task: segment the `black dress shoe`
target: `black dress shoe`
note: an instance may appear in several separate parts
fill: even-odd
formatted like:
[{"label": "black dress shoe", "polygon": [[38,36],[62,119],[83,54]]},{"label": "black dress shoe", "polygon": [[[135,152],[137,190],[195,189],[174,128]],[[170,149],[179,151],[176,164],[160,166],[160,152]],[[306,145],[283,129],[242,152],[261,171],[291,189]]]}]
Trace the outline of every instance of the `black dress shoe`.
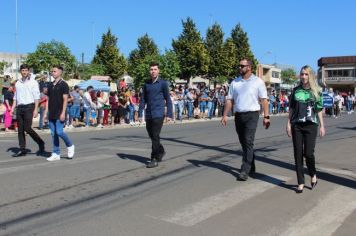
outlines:
[{"label": "black dress shoe", "polygon": [[25,151],[19,151],[19,152],[12,155],[12,157],[17,157],[24,156],[28,153]]},{"label": "black dress shoe", "polygon": [[148,168],[154,168],[158,166],[158,161],[155,159],[151,159],[151,161],[145,166]]},{"label": "black dress shoe", "polygon": [[161,162],[163,157],[167,154],[166,153],[164,150],[164,152],[159,154],[156,159],[157,159],[158,162]]},{"label": "black dress shoe", "polygon": [[319,181],[314,181],[316,182],[311,182],[311,189],[313,190],[316,186],[318,182]]},{"label": "black dress shoe", "polygon": [[244,172],[242,172],[238,175],[237,180],[242,181],[246,181],[248,179],[248,175]]},{"label": "black dress shoe", "polygon": [[42,156],[46,154],[45,149],[45,143],[41,143],[40,145],[39,143],[39,149],[36,154],[39,156]]}]

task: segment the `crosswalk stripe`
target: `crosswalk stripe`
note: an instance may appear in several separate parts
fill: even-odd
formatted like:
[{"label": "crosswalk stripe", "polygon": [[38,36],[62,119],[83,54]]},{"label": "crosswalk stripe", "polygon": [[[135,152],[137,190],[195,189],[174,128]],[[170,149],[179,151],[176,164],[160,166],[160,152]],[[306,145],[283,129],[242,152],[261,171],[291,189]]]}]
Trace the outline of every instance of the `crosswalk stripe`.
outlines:
[{"label": "crosswalk stripe", "polygon": [[287,236],[296,236],[321,235],[326,236],[331,235],[341,226],[344,221],[356,208],[356,191],[353,189],[341,186],[340,186],[330,192],[321,200],[305,215],[296,222],[292,223],[290,227],[284,232],[280,235]]},{"label": "crosswalk stripe", "polygon": [[319,167],[317,169],[327,173],[329,172],[337,174],[341,174],[342,175],[351,177],[356,179],[356,173],[353,172],[349,170],[335,169],[333,168]]},{"label": "crosswalk stripe", "polygon": [[284,176],[266,176],[260,179],[253,179],[249,180],[245,183],[241,184],[234,188],[218,194],[205,198],[200,201],[186,206],[174,213],[166,216],[159,217],[161,220],[183,226],[193,226],[236,205],[244,201],[264,192],[289,179]]},{"label": "crosswalk stripe", "polygon": [[10,167],[0,168],[0,174],[5,174],[24,170],[28,170],[35,169],[39,167],[55,167],[68,165],[86,162],[99,160],[110,159],[115,157],[112,155],[103,154],[101,155],[96,155],[81,157],[74,157],[73,160],[69,161],[63,161],[49,162],[47,161],[39,163]]}]

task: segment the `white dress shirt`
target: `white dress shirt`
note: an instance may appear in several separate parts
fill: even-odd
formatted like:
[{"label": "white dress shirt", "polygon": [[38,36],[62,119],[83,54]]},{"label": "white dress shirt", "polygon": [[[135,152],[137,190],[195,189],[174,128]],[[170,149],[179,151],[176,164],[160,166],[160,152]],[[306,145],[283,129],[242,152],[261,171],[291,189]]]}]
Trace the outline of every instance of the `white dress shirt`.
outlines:
[{"label": "white dress shirt", "polygon": [[29,77],[24,80],[22,78],[17,81],[15,85],[16,90],[14,96],[14,100],[16,101],[16,105],[25,105],[33,103],[35,103],[35,100],[39,100],[40,98],[39,84],[38,83],[35,79],[29,76]]},{"label": "white dress shirt", "polygon": [[243,79],[242,77],[238,77],[233,80],[230,85],[228,94],[226,98],[234,101],[234,112],[241,112],[260,111],[260,106],[259,99],[267,98],[267,92],[265,84],[263,80],[259,78],[252,74],[247,80]]}]

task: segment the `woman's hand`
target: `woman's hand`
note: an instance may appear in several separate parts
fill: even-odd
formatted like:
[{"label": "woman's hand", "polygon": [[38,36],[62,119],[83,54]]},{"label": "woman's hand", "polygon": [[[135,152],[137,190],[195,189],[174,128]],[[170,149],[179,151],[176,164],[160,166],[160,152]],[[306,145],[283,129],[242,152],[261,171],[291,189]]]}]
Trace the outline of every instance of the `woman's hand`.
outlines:
[{"label": "woman's hand", "polygon": [[321,126],[319,132],[319,134],[321,138],[325,136],[325,130],[324,126]]}]

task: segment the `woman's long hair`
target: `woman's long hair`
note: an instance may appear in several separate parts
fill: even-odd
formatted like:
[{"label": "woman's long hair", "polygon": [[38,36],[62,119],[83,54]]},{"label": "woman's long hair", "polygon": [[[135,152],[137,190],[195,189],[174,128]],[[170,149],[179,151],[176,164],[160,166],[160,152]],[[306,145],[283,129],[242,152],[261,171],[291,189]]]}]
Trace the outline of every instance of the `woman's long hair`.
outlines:
[{"label": "woman's long hair", "polygon": [[[306,65],[301,68],[300,73],[304,70],[305,71],[308,73],[310,87],[313,94],[317,101],[319,99],[320,95],[320,91],[321,91],[316,79],[315,73],[311,67],[307,65]],[[300,85],[302,85],[302,81],[300,79]]]}]

